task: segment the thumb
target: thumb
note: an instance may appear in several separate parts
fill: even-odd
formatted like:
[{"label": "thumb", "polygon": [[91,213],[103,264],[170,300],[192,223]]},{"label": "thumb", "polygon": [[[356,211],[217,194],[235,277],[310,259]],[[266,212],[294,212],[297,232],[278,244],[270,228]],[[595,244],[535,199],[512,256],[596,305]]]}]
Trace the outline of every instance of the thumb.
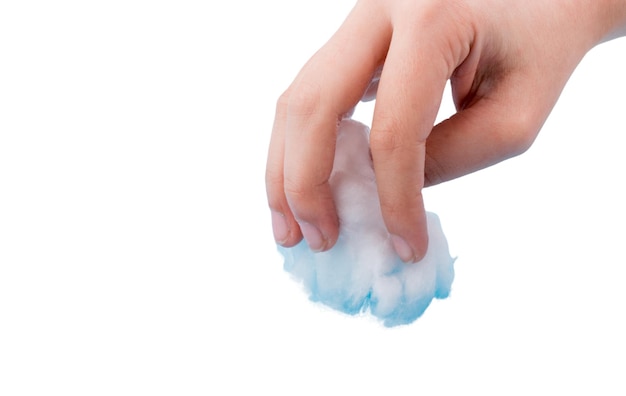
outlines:
[{"label": "thumb", "polygon": [[[426,151],[424,171],[424,187],[431,186],[474,172],[525,152],[533,143],[551,108],[550,105],[543,106],[537,95],[527,95],[527,99],[521,100],[519,92],[525,84],[503,83],[503,87],[476,101],[472,104],[434,127],[426,142]],[[510,89],[505,86],[517,86],[516,90]]]}]

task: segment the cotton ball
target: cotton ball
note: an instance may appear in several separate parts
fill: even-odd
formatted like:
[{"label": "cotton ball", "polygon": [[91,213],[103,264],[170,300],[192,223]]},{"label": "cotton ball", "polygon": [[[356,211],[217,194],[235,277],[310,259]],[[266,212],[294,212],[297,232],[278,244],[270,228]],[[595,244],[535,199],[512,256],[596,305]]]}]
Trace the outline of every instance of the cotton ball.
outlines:
[{"label": "cotton ball", "polygon": [[349,314],[369,312],[383,321],[387,327],[410,323],[423,314],[433,298],[446,298],[449,294],[454,275],[453,265],[454,259],[450,256],[446,239],[437,216],[427,212],[429,242],[427,254],[419,263],[404,264],[395,253],[382,217],[368,141],[369,130],[365,125],[353,120],[343,120],[339,125],[334,163],[329,182],[332,189],[340,223],[339,237],[335,246],[327,252],[313,253],[304,240],[293,248],[277,247],[285,259],[284,269],[302,283],[312,300]]}]

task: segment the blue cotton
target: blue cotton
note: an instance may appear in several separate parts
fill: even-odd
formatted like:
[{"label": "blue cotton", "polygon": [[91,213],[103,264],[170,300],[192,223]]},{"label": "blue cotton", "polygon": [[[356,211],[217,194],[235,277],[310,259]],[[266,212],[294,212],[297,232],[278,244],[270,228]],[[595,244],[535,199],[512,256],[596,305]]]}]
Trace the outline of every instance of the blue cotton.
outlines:
[{"label": "blue cotton", "polygon": [[437,216],[433,213],[427,213],[429,240],[428,251],[423,260],[414,264],[404,264],[395,253],[382,218],[372,162],[369,152],[369,128],[355,120],[344,120],[339,124],[335,157],[332,174],[329,180],[340,220],[340,233],[336,245],[327,252],[313,253],[304,240],[293,248],[277,247],[285,259],[284,268],[297,280],[302,282],[311,299],[351,315],[368,312],[383,321],[386,327],[411,323],[423,314],[433,298],[444,298],[449,295],[454,275],[454,259],[450,256],[446,239]]}]

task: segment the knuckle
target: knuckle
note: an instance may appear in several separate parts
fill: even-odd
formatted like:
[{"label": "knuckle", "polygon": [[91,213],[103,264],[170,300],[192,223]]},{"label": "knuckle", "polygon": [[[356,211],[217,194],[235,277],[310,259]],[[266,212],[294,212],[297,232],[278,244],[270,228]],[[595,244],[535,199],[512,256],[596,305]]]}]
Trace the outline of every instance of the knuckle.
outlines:
[{"label": "knuckle", "polygon": [[304,201],[312,195],[312,191],[311,186],[303,181],[302,179],[286,178],[284,182],[284,191],[287,198],[290,202],[299,203]]},{"label": "knuckle", "polygon": [[411,214],[413,206],[413,202],[411,198],[416,193],[408,191],[397,191],[397,190],[390,193],[384,191],[380,198],[380,208],[385,218],[397,223],[403,222],[407,215]]},{"label": "knuckle", "polygon": [[385,122],[381,125],[378,125],[375,130],[373,130],[370,136],[370,146],[372,151],[377,151],[393,153],[402,147],[402,140],[396,132],[398,128],[394,127],[395,123]]},{"label": "knuckle", "polygon": [[319,110],[321,105],[319,88],[317,88],[309,84],[299,83],[295,88],[291,89],[286,100],[287,111],[291,114],[295,116],[307,117],[316,114]]},{"label": "knuckle", "polygon": [[529,111],[519,111],[516,116],[509,121],[509,127],[501,130],[499,138],[503,143],[503,147],[505,147],[506,153],[510,158],[521,154],[527,151],[533,144],[538,133],[540,127],[537,122],[537,118]]},{"label": "knuckle", "polygon": [[380,207],[384,217],[390,220],[394,221],[400,217],[401,218],[400,214],[403,213],[403,206],[402,206],[396,202],[392,202],[388,200],[380,201]]},{"label": "knuckle", "polygon": [[279,114],[286,114],[288,110],[290,94],[290,90],[287,90],[281,94],[278,99],[276,105],[276,113]]},{"label": "knuckle", "polygon": [[265,180],[266,186],[268,190],[273,189],[275,189],[281,186],[282,186],[283,181],[283,177],[282,173],[278,172],[274,172],[273,170],[269,169],[268,168],[265,174]]},{"label": "knuckle", "polygon": [[284,186],[284,191],[287,201],[291,207],[300,212],[306,212],[311,210],[315,207],[329,207],[333,205],[333,197],[328,180],[318,182],[304,177],[295,177],[291,178],[285,177]]},{"label": "knuckle", "polygon": [[421,138],[419,134],[419,129],[415,126],[393,114],[385,114],[377,113],[375,121],[370,136],[370,146],[373,151],[385,152],[391,154],[400,150],[414,152],[425,144],[425,139]]}]

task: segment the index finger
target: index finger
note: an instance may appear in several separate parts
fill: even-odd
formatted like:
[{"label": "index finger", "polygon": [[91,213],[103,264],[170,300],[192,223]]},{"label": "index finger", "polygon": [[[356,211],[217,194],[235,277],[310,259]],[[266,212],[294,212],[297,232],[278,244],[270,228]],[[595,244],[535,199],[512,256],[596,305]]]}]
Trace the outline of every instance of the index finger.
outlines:
[{"label": "index finger", "polygon": [[[383,70],[378,90],[370,141],[383,217],[396,251],[404,262],[416,262],[425,256],[428,244],[428,237],[422,190],[424,183],[424,168],[426,153],[426,141],[433,127],[445,85],[457,61],[453,60],[444,52],[449,46],[435,38],[445,36],[440,30],[435,29],[431,32],[438,35],[429,35],[427,29],[422,32],[413,27],[399,25],[396,29]],[[395,35],[400,30],[402,34]]]}]

